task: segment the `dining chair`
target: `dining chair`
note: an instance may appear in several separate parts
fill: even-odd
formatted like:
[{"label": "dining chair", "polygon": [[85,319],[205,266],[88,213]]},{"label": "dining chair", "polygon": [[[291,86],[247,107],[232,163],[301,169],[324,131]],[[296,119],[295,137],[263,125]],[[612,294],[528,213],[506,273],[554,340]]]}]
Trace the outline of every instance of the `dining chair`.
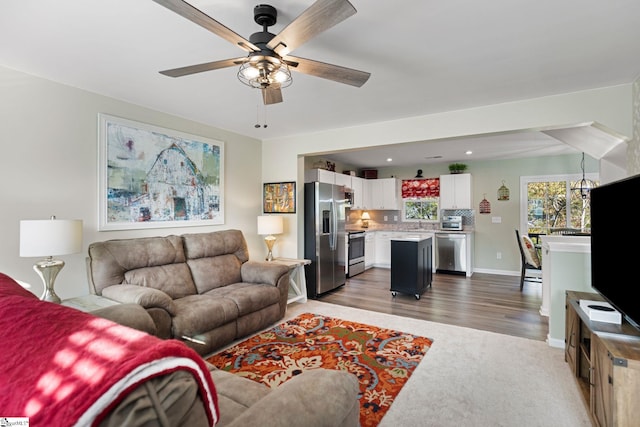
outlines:
[{"label": "dining chair", "polygon": [[533,275],[527,272],[533,270],[540,271],[542,270],[541,261],[536,248],[528,235],[521,236],[517,228],[515,232],[521,256],[521,265],[520,290],[522,292],[525,279],[526,280],[541,283],[543,279],[538,275]]}]

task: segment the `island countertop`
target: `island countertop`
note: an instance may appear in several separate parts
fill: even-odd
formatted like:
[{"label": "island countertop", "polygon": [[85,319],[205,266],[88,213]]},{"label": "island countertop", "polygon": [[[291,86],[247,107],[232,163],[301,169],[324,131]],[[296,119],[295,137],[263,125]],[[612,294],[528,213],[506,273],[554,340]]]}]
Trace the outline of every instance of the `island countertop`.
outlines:
[{"label": "island countertop", "polygon": [[393,237],[390,239],[393,241],[402,241],[419,242],[425,240],[432,239],[434,235],[428,236],[422,235],[418,235],[412,236],[414,235],[407,235],[409,236]]}]

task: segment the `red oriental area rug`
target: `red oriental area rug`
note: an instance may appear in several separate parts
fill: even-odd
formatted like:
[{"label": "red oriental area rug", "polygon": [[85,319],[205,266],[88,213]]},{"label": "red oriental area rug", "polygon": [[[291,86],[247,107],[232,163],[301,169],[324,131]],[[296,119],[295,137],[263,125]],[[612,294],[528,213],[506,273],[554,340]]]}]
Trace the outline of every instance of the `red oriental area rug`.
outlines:
[{"label": "red oriental area rug", "polygon": [[207,359],[211,363],[220,369],[235,373],[273,388],[306,370],[321,368],[343,370],[353,373],[358,377],[360,385],[360,422],[362,426],[376,426],[389,408],[397,395],[433,343],[431,339],[397,331],[310,313],[303,313],[297,317],[248,339]]}]

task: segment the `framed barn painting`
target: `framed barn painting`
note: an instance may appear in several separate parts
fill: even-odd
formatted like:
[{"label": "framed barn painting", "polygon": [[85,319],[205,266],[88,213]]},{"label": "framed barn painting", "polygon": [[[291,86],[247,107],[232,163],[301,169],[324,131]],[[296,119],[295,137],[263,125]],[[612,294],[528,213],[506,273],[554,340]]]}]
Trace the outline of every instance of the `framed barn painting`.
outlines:
[{"label": "framed barn painting", "polygon": [[224,224],[224,143],[206,138],[99,113],[99,231],[150,228],[194,226]]},{"label": "framed barn painting", "polygon": [[278,182],[276,183],[265,183],[263,186],[263,213],[296,213],[296,182]]}]

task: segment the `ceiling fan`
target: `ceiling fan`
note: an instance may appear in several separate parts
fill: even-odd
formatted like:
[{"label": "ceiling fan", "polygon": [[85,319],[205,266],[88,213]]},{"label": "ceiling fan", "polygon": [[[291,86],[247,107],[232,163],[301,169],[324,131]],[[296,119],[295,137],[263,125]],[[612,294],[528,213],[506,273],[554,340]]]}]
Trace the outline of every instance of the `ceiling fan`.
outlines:
[{"label": "ceiling fan", "polygon": [[358,87],[362,86],[370,77],[370,73],[340,66],[289,55],[289,53],[312,38],[356,13],[355,9],[348,0],[317,0],[277,35],[268,32],[268,28],[277,22],[277,11],[272,5],[260,4],[254,7],[254,21],[263,27],[263,31],[252,34],[248,40],[244,38],[198,9],[183,0],[152,0],[197,24],[248,52],[247,56],[210,62],[161,71],[159,73],[172,77],[178,77],[235,66],[240,66],[238,77],[242,82],[252,87],[261,89],[264,104],[273,104],[283,102],[281,89],[290,85],[292,80],[290,70]]}]

